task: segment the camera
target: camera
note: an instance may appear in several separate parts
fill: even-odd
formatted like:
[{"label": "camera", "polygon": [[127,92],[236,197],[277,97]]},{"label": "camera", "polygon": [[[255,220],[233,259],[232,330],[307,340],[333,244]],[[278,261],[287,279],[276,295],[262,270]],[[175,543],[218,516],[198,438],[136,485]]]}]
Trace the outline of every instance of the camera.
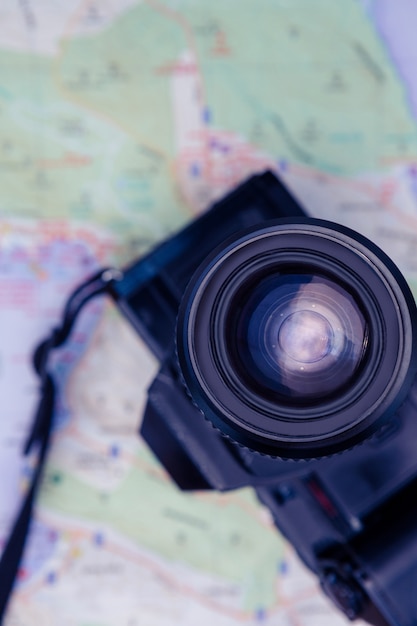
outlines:
[{"label": "camera", "polygon": [[160,362],[160,370],[150,388],[140,433],[182,490],[228,490],[252,485],[260,501],[269,508],[278,529],[293,545],[302,560],[318,577],[324,591],[350,620],[361,618],[376,626],[411,626],[417,624],[417,438],[416,335],[417,313],[412,294],[398,268],[375,244],[348,228],[308,217],[290,192],[270,171],[251,178],[183,229],[126,269],[111,284],[111,295]]},{"label": "camera", "polygon": [[160,361],[161,368],[150,388],[140,433],[182,490],[214,489],[223,491],[252,485],[262,503],[268,507],[279,530],[292,543],[303,562],[318,576],[323,590],[350,619],[361,618],[376,626],[417,624],[417,603],[413,593],[417,578],[417,454],[417,390],[415,386],[417,309],[407,283],[392,261],[373,242],[340,225],[308,217],[292,195],[270,171],[251,178],[193,222],[126,269],[110,288],[118,305]]}]

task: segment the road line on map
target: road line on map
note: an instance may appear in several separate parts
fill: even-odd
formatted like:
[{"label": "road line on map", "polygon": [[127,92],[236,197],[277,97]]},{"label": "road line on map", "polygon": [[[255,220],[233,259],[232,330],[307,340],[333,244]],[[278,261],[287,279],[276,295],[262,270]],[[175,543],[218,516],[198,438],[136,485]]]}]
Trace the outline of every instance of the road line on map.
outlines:
[{"label": "road line on map", "polygon": [[[192,597],[198,603],[209,608],[214,611],[230,617],[238,621],[243,623],[250,620],[253,616],[251,612],[229,608],[210,600],[205,596],[186,585],[179,582],[178,578],[174,575],[169,575],[161,565],[156,563],[150,558],[143,555],[134,555],[131,551],[118,544],[113,540],[107,540],[103,549],[112,554],[152,572],[167,583],[171,588],[176,590],[188,598]],[[69,530],[62,521],[60,522],[55,519],[50,520],[47,511],[37,515],[38,519],[42,520],[46,525],[53,525],[54,529],[78,540],[88,540],[91,536],[92,532],[82,529],[74,529],[74,523],[72,522]],[[17,589],[16,595],[27,602],[32,594],[42,591],[45,585],[45,578],[34,580],[34,583],[26,583],[25,588]],[[75,557],[69,553],[63,563],[63,566],[54,570],[57,576],[63,575],[71,566]]]}]

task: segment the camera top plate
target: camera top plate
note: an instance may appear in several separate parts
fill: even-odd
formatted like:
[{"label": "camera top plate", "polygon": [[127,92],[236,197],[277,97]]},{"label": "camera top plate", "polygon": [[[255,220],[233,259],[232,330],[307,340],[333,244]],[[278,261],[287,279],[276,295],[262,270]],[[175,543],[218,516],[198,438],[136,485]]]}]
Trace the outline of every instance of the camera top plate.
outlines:
[{"label": "camera top plate", "polygon": [[305,215],[304,211],[282,183],[270,171],[254,176],[217,203],[174,236],[169,238],[123,271],[123,279],[113,284],[113,296],[117,301],[119,306],[149,347],[161,361],[172,348],[177,315],[180,301],[184,291],[195,270],[218,245],[234,234],[247,228],[253,228],[267,221],[282,217],[300,217]]}]

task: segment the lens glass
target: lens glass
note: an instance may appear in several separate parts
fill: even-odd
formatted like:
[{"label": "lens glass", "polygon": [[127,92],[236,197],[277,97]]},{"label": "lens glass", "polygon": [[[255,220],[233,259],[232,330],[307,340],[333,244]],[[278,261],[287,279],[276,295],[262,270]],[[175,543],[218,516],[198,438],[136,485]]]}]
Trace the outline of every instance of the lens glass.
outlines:
[{"label": "lens glass", "polygon": [[232,366],[243,384],[260,396],[299,406],[322,401],[342,392],[358,374],[365,359],[368,345],[368,327],[359,298],[346,286],[322,274],[303,268],[294,273],[294,267],[255,277],[237,292],[229,309],[225,339]]}]

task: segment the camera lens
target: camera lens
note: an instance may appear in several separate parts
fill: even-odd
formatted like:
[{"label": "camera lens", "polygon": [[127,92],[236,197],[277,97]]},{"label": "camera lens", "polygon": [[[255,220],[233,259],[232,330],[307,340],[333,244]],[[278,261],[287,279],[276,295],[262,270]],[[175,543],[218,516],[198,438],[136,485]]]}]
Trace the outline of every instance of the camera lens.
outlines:
[{"label": "camera lens", "polygon": [[329,222],[307,218],[271,222],[259,229],[245,232],[222,246],[197,270],[184,295],[177,322],[177,351],[182,377],[195,403],[213,424],[232,439],[259,452],[286,458],[308,458],[331,454],[353,446],[377,430],[391,416],[408,391],[416,372],[416,328],[417,312],[413,297],[399,270],[379,248],[354,231]]},{"label": "camera lens", "polygon": [[336,283],[320,273],[307,273],[309,268],[299,268],[296,274],[293,268],[284,266],[265,278],[256,277],[246,283],[230,304],[225,336],[226,344],[237,373],[248,386],[265,397],[273,398],[298,406],[322,400],[342,391],[359,371],[365,357],[368,343],[368,326],[358,297],[348,291],[347,287]]}]

